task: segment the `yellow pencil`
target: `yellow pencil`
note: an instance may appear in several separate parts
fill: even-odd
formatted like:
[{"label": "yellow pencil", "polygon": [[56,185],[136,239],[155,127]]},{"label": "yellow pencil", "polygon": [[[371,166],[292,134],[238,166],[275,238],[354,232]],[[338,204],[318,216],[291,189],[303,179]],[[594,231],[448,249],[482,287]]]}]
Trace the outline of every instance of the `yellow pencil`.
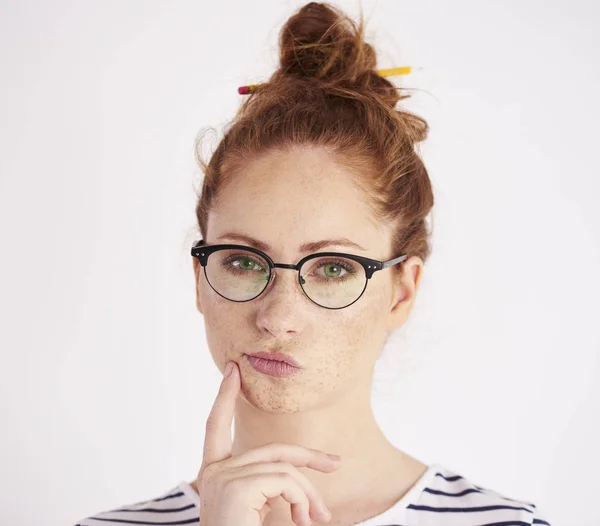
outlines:
[{"label": "yellow pencil", "polygon": [[[423,68],[415,68],[408,66],[402,66],[404,67],[399,67],[376,70],[378,74],[385,77],[403,75],[409,74],[417,69],[419,70]],[[239,87],[237,92],[240,94],[248,94],[254,91],[263,84],[261,83],[257,84],[253,84]]]}]

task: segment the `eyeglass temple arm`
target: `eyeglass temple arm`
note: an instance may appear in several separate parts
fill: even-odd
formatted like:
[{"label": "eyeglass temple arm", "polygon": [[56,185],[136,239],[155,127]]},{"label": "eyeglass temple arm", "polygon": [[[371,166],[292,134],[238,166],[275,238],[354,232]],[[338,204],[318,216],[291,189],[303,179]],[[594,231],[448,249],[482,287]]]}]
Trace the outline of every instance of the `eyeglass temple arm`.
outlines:
[{"label": "eyeglass temple arm", "polygon": [[383,262],[382,267],[382,269],[392,266],[408,258],[407,254],[400,256],[385,262]]}]

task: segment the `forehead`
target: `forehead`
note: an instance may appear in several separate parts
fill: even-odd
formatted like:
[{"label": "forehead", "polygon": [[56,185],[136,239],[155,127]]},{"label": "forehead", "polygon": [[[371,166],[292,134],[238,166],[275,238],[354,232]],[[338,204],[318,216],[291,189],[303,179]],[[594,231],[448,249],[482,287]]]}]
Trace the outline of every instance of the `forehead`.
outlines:
[{"label": "forehead", "polygon": [[241,166],[232,176],[231,183],[224,188],[219,200],[209,214],[209,240],[228,231],[240,231],[286,250],[294,251],[301,242],[330,238],[346,237],[368,249],[374,247],[379,251],[381,242],[386,243],[388,233],[383,226],[375,222],[365,196],[355,183],[355,174],[340,164],[335,162],[335,158],[323,149],[306,148],[290,152],[272,152]]}]

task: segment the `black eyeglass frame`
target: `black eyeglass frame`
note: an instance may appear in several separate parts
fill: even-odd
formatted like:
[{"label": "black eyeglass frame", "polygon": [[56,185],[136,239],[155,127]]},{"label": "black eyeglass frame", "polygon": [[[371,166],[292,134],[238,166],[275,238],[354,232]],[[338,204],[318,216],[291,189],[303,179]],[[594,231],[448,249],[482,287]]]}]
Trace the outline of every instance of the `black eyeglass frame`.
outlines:
[{"label": "black eyeglass frame", "polygon": [[[227,244],[205,245],[203,238],[194,244],[191,250],[191,255],[197,258],[204,269],[204,273],[207,281],[213,290],[220,296],[227,300],[240,303],[254,300],[266,291],[270,283],[273,275],[272,268],[284,268],[298,271],[298,279],[300,287],[304,294],[310,301],[323,308],[331,310],[338,310],[348,307],[360,299],[366,289],[370,278],[373,276],[374,272],[388,268],[401,262],[408,258],[408,254],[404,254],[387,261],[381,261],[357,255],[337,252],[322,252],[314,253],[304,257],[296,265],[290,264],[276,263],[264,252],[256,248],[244,245],[232,244]],[[300,270],[304,263],[310,260],[319,257],[342,257],[351,259],[359,263],[363,266],[366,276],[365,285],[359,296],[351,303],[345,306],[332,308],[321,305],[308,296],[302,285]],[[269,278],[263,290],[255,296],[247,300],[233,300],[219,293],[211,284],[206,272],[206,267],[209,255],[223,249],[238,249],[252,252],[265,259],[269,266]]]}]

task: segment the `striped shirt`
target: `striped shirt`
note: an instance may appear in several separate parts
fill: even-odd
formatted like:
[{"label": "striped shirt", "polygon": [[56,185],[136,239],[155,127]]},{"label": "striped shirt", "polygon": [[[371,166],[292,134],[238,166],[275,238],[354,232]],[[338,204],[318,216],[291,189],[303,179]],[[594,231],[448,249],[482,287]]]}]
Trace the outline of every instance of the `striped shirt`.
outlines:
[{"label": "striped shirt", "polygon": [[[384,512],[357,524],[359,526],[514,526],[549,525],[535,505],[529,502],[509,498],[497,492],[474,484],[468,479],[449,470],[438,464],[432,464],[402,498]],[[126,524],[149,525],[182,525],[199,523],[200,497],[187,482],[182,482],[158,497],[94,515],[79,521],[76,526],[114,526]]]}]

